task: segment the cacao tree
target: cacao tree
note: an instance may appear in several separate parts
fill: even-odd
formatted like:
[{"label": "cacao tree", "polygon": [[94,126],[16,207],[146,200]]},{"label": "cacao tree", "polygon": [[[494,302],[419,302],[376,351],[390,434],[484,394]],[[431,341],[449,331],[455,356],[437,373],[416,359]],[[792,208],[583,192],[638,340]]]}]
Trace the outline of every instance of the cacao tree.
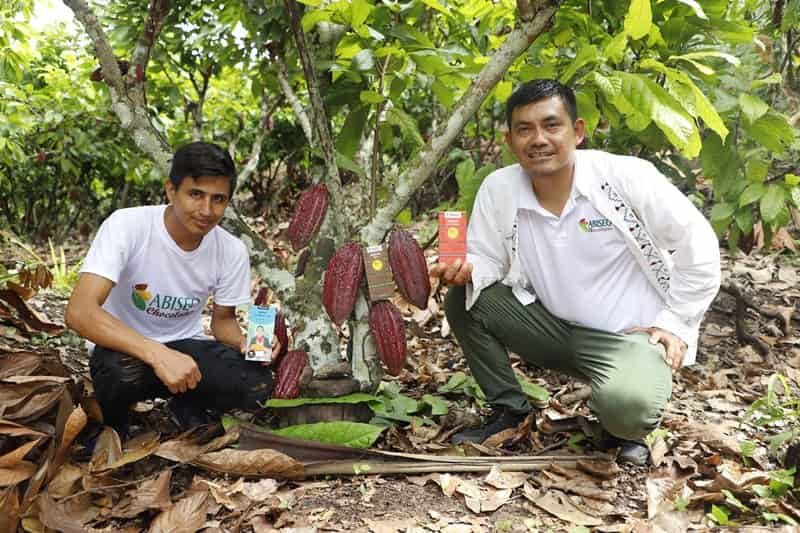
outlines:
[{"label": "cacao tree", "polygon": [[[258,172],[266,134],[263,126],[273,105],[288,106],[307,143],[304,152],[313,182],[326,184],[331,206],[314,241],[303,277],[293,277],[294,260],[287,266],[231,211],[225,225],[249,244],[254,270],[274,288],[295,326],[297,344],[310,352],[313,368],[321,373],[340,358],[338,333],[322,308],[322,276],[334,251],[353,238],[367,245],[383,241],[400,213],[443,163],[454,171],[460,192],[459,205],[468,208],[482,178],[495,166],[510,161],[501,148],[502,104],[517,81],[553,76],[577,88],[580,113],[587,121],[592,146],[650,158],[700,203],[713,205],[712,222],[734,244],[761,219],[767,232],[785,224],[796,196],[797,131],[776,91],[777,81],[797,70],[796,18],[785,9],[779,22],[764,2],[709,0],[566,1],[560,4],[478,0],[414,1],[402,4],[359,1],[213,2],[123,0],[103,10],[108,17],[98,20],[83,0],[67,0],[92,41],[106,83],[111,106],[125,130],[162,173],[166,170],[171,146],[199,136],[248,148],[250,172]],[[359,385],[367,390],[377,383],[376,348],[367,327],[368,304],[362,295],[350,324],[350,359]],[[764,32],[773,34],[769,61],[759,60]],[[116,64],[125,57],[131,65],[123,75]]]}]

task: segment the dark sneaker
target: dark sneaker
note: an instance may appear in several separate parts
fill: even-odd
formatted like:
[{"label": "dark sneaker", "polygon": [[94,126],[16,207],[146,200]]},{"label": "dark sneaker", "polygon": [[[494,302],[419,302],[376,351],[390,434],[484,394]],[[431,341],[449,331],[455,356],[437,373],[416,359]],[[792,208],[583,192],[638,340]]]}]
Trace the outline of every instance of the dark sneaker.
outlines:
[{"label": "dark sneaker", "polygon": [[639,441],[620,440],[619,445],[619,452],[617,456],[617,463],[626,463],[638,466],[645,466],[649,463],[650,455],[649,449],[643,442]]},{"label": "dark sneaker", "polygon": [[168,405],[168,410],[172,421],[180,430],[185,431],[201,426],[209,425],[217,420],[203,407],[198,407],[187,401],[180,401],[173,399]]},{"label": "dark sneaker", "polygon": [[[510,428],[514,428],[524,421],[531,411],[519,413],[515,413],[507,409],[498,408],[493,413],[481,427],[465,430],[453,435],[450,442],[457,445],[466,442],[471,442],[482,443],[491,436],[502,431]],[[532,431],[536,430],[535,417],[532,422]]]}]

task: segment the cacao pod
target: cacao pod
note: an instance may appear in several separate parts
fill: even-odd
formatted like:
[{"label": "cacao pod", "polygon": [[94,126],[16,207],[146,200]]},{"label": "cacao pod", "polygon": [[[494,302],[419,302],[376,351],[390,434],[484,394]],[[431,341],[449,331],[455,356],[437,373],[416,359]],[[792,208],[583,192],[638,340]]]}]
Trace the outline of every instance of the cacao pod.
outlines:
[{"label": "cacao pod", "polygon": [[304,350],[292,350],[287,353],[278,367],[275,383],[271,397],[287,399],[295,398],[299,396],[300,388],[299,379],[304,369],[309,363],[308,356]]},{"label": "cacao pod", "polygon": [[269,289],[265,287],[261,287],[258,292],[254,300],[254,305],[259,306],[266,306],[268,301]]},{"label": "cacao pod", "polygon": [[330,261],[324,278],[323,293],[323,304],[330,318],[335,324],[340,325],[349,317],[354,308],[364,268],[361,245],[357,243],[348,243],[340,248],[333,256]]},{"label": "cacao pod", "polygon": [[272,365],[274,366],[279,364],[281,360],[288,350],[288,345],[289,341],[287,328],[284,315],[280,312],[278,312],[275,321],[275,335],[277,338],[281,345],[280,352],[272,354]]},{"label": "cacao pod", "polygon": [[427,265],[423,250],[413,236],[405,230],[395,229],[390,236],[388,250],[389,261],[397,287],[406,300],[420,309],[427,309],[431,288]]},{"label": "cacao pod", "polygon": [[389,374],[395,376],[399,375],[405,364],[407,356],[407,350],[404,323],[400,312],[390,301],[381,301],[376,303],[371,307],[369,315],[369,326],[379,354],[387,369]]},{"label": "cacao pod", "polygon": [[324,219],[329,201],[327,188],[323,183],[313,186],[302,194],[298,201],[291,221],[287,231],[287,236],[294,250],[298,251],[308,245],[317,233]]}]

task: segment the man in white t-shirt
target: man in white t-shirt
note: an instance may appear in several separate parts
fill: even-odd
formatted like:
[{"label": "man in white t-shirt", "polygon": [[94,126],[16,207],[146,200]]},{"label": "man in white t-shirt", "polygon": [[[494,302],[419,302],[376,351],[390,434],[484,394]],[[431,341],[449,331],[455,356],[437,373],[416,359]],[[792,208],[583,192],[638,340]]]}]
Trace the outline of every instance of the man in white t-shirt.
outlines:
[{"label": "man in white t-shirt", "polygon": [[619,460],[645,465],[649,453],[640,440],[658,426],[672,390],[671,374],[695,359],[699,324],[720,286],[719,244],[709,224],[691,202],[646,160],[593,150],[577,150],[584,140],[584,121],[577,116],[575,93],[555,80],[534,80],[519,87],[508,100],[506,143],[520,163],[495,171],[484,180],[476,197],[469,225],[467,261],[433,266],[431,273],[450,285],[445,304],[446,315],[471,370],[495,411],[485,426],[455,435],[454,442],[482,441],[493,434],[522,422],[532,410],[517,382],[508,357],[509,349],[535,365],[560,371],[590,382],[592,393],[588,404],[606,433],[606,442],[620,447]]},{"label": "man in white t-shirt", "polygon": [[[208,422],[208,410],[216,412],[233,408],[252,408],[270,396],[272,381],[270,369],[243,360],[245,338],[236,320],[235,307],[250,301],[250,262],[245,244],[218,226],[235,188],[236,174],[234,164],[227,151],[211,143],[193,142],[178,149],[173,158],[170,174],[165,184],[169,204],[116,210],[101,226],[88,253],[66,310],[66,324],[87,340],[91,354],[90,367],[95,393],[107,425],[114,427],[123,439],[128,430],[130,405],[147,398],[175,396],[169,404],[175,419],[183,428]],[[211,327],[214,339],[205,336],[199,320],[210,295],[213,300]]]}]

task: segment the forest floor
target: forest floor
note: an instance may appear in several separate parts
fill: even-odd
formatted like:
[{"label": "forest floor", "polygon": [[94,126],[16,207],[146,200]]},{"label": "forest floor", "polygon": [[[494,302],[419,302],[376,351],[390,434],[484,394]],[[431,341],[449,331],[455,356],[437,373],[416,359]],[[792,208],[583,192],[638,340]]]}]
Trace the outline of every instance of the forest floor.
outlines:
[{"label": "forest floor", "polygon": [[[799,461],[794,443],[800,402],[800,359],[798,262],[793,254],[759,252],[751,256],[724,254],[724,290],[718,295],[702,327],[698,362],[675,376],[673,396],[660,429],[649,438],[654,464],[646,468],[608,464],[578,429],[564,431],[573,415],[587,415],[583,383],[516,362],[517,369],[549,393],[549,399],[539,398],[539,425],[550,426],[550,433],[519,430],[482,447],[454,449],[447,442],[457,414],[475,410],[475,391],[458,382],[467,370],[439,307],[444,289],[436,290],[427,314],[405,307],[410,362],[389,389],[418,401],[427,393],[447,402],[449,416],[436,416],[420,402],[410,421],[385,429],[374,448],[428,454],[532,455],[556,458],[547,468],[524,473],[506,472],[329,475],[294,482],[267,475],[275,457],[250,455],[244,464],[225,453],[251,453],[229,447],[236,439],[235,431],[213,441],[207,434],[180,434],[166,415],[163,400],[137,404],[133,420],[137,427],[128,443],[100,442],[92,458],[83,453],[75,433],[96,415],[88,374],[88,361],[80,339],[67,330],[46,334],[44,322],[62,323],[66,294],[42,289],[25,303],[38,315],[32,319],[21,305],[9,305],[7,292],[0,305],[0,531],[11,530],[19,515],[19,531],[236,531],[369,531],[373,532],[566,531],[687,531],[735,525],[750,530],[776,530],[800,520],[792,467]],[[592,455],[597,461],[557,462],[576,455]],[[262,476],[242,476],[256,467]],[[747,414],[755,401],[762,409]],[[77,258],[86,248],[72,249]]]}]

